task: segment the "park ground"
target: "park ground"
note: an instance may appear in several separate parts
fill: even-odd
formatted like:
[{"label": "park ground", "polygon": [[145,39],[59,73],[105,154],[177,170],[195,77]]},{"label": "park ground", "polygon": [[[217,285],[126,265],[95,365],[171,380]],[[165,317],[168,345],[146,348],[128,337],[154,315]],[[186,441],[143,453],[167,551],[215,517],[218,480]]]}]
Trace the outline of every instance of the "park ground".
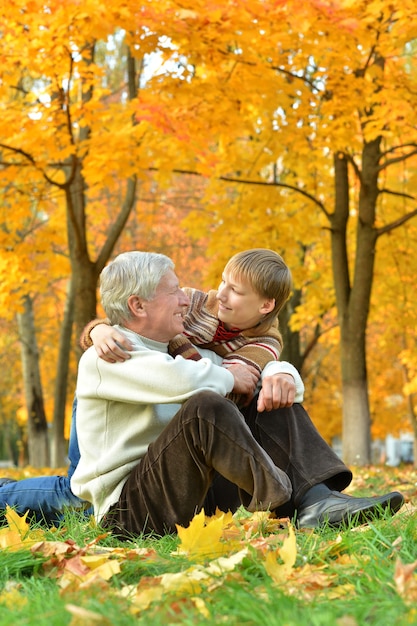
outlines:
[{"label": "park ground", "polygon": [[[376,466],[357,469],[352,483],[347,492],[353,495],[376,494],[397,489],[404,494],[406,503],[396,516],[375,520],[366,525],[341,529],[299,530],[287,519],[276,519],[267,513],[250,514],[242,509],[235,515],[219,513],[208,519],[201,513],[185,528],[178,527],[178,534],[161,537],[137,537],[123,543],[102,531],[91,518],[84,518],[73,512],[67,512],[59,528],[46,528],[8,510],[0,535],[0,626],[17,623],[21,626],[62,626],[199,625],[225,624],[232,626],[360,626],[387,624],[396,626],[417,625],[417,471],[410,464],[394,468]],[[35,476],[39,469],[6,469],[3,474],[16,478]]]}]

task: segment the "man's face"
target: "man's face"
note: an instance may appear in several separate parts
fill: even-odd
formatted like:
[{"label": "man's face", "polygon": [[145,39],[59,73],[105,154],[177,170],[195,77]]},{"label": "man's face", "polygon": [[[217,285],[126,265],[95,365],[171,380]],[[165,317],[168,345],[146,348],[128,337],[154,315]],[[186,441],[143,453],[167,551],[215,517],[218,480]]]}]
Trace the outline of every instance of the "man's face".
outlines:
[{"label": "man's face", "polygon": [[154,298],[143,302],[143,307],[146,313],[146,336],[151,339],[162,342],[167,342],[184,330],[183,317],[186,308],[189,304],[189,299],[180,288],[177,276],[172,270],[168,270],[161,280],[156,290]]}]

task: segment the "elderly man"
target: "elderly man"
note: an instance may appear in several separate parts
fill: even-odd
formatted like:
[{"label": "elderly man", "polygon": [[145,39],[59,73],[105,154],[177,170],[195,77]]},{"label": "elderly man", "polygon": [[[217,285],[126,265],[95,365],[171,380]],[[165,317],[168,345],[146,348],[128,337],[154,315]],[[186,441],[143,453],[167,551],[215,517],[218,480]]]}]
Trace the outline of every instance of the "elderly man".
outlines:
[{"label": "elderly man", "polygon": [[203,506],[209,513],[217,507],[234,511],[241,503],[250,510],[275,510],[278,515],[296,515],[300,527],[313,527],[326,522],[337,525],[352,519],[363,521],[386,510],[394,512],[402,506],[403,498],[398,492],[372,498],[352,498],[339,492],[351,482],[351,472],[325,443],[300,404],[264,411],[265,397],[274,395],[273,388],[282,384],[282,373],[265,378],[261,400],[256,395],[248,406],[240,410],[223,396],[230,392],[252,394],[259,376],[249,368],[236,364],[227,369],[212,361],[207,352],[201,360],[191,361],[168,355],[168,342],[183,330],[183,313],[189,301],[180,287],[171,260],[159,253],[129,252],[119,256],[102,271],[100,283],[102,304],[110,323],[131,342],[130,360],[112,364],[100,359],[92,347],[80,359],[77,386],[77,433],[81,456],[71,480],[72,491],[81,499],[92,502],[97,520],[121,536],[150,532],[162,533],[174,531],[176,524],[186,525]]}]

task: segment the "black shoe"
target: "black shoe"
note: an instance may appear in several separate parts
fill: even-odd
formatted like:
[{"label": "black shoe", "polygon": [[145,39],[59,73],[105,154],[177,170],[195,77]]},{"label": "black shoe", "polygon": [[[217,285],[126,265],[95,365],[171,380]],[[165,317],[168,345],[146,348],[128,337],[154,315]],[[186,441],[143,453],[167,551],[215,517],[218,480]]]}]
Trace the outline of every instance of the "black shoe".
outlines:
[{"label": "black shoe", "polygon": [[352,521],[357,524],[361,524],[381,516],[386,511],[393,514],[399,510],[404,503],[404,499],[401,493],[397,492],[392,492],[386,495],[366,498],[354,497],[335,491],[331,491],[329,496],[310,505],[299,509],[297,516],[297,526],[300,528],[313,528],[325,525],[332,527],[338,527],[347,524]]},{"label": "black shoe", "polygon": [[4,478],[0,478],[0,488],[5,485],[11,483],[18,482],[14,479],[9,478],[5,477],[2,477]]}]

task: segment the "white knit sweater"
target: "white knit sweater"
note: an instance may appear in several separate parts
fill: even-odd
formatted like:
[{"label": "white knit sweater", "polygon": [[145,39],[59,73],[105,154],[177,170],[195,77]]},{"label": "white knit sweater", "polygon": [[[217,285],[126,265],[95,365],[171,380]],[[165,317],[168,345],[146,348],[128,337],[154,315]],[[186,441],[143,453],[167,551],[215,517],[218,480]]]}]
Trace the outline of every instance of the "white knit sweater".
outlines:
[{"label": "white knit sweater", "polygon": [[234,377],[227,369],[215,364],[207,357],[197,361],[189,361],[179,357],[173,358],[167,354],[168,344],[152,341],[122,327],[116,328],[127,335],[134,346],[130,359],[122,363],[110,364],[98,357],[94,348],[89,348],[80,359],[77,383],[77,434],[81,457],[71,481],[72,491],[82,499],[92,502],[96,516],[99,521],[109,507],[117,501],[129,474],[147,450],[149,443],[155,440],[178,410],[181,403],[199,391],[212,390],[224,396],[234,387]]}]

